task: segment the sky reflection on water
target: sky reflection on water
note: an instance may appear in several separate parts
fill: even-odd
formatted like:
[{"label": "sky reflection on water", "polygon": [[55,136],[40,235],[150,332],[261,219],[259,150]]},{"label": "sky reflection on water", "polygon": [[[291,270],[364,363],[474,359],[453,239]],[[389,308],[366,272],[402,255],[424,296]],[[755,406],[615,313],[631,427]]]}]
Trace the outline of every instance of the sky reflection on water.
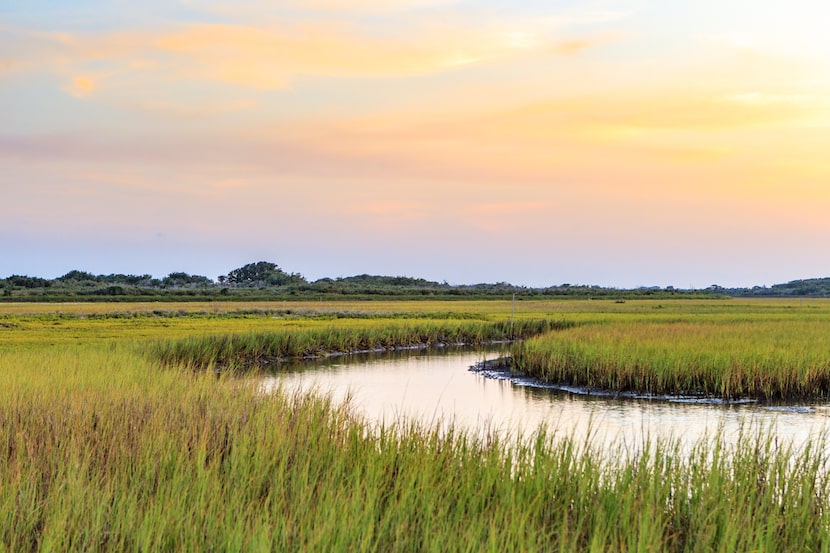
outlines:
[{"label": "sky reflection on water", "polygon": [[572,436],[581,440],[589,436],[594,444],[621,443],[638,450],[646,439],[676,438],[688,446],[720,429],[727,440],[738,437],[739,432],[761,428],[774,428],[778,440],[790,440],[798,446],[826,431],[830,413],[828,404],[769,405],[754,403],[723,405],[691,402],[584,395],[543,387],[534,387],[531,382],[489,378],[468,369],[473,363],[501,356],[498,348],[480,351],[420,350],[369,356],[348,356],[293,365],[284,372],[265,378],[264,388],[271,389],[281,385],[287,390],[314,390],[330,394],[338,402],[350,396],[354,407],[374,422],[391,423],[404,418],[414,418],[428,425],[453,423],[476,434],[491,430],[525,437],[544,423],[557,436]]}]

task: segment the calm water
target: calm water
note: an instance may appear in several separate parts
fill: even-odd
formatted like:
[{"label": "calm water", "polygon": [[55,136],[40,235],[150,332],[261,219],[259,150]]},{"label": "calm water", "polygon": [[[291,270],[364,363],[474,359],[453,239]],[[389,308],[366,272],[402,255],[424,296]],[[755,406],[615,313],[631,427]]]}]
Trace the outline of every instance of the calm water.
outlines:
[{"label": "calm water", "polygon": [[689,444],[721,427],[726,437],[737,436],[742,427],[772,426],[780,440],[792,440],[798,445],[822,432],[830,420],[830,404],[767,405],[754,403],[731,405],[718,405],[646,399],[589,396],[536,386],[531,382],[489,378],[469,370],[473,363],[502,356],[498,350],[476,351],[428,351],[420,350],[385,355],[341,357],[324,361],[292,365],[287,371],[265,379],[264,387],[269,390],[281,385],[286,390],[315,390],[331,394],[338,402],[350,395],[353,406],[374,421],[389,423],[404,417],[417,419],[429,425],[451,421],[475,433],[491,430],[526,435],[543,423],[561,435],[574,435],[581,439],[590,434],[592,440],[604,443],[622,441],[636,449],[646,437],[676,437]]}]

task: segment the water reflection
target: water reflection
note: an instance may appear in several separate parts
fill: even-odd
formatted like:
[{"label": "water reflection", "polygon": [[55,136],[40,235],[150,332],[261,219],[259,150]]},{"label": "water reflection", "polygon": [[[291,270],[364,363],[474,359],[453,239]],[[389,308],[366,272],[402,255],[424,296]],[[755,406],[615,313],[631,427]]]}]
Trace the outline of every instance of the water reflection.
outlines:
[{"label": "water reflection", "polygon": [[588,437],[597,444],[620,442],[638,448],[649,438],[674,437],[690,445],[721,428],[726,439],[736,437],[744,428],[772,427],[780,439],[789,439],[798,446],[827,429],[829,410],[827,404],[767,405],[754,403],[721,405],[582,395],[560,390],[534,386],[532,381],[495,379],[468,370],[474,363],[503,355],[497,348],[480,351],[446,349],[440,352],[420,350],[380,355],[342,357],[288,366],[280,373],[265,379],[263,386],[269,390],[281,385],[286,390],[314,390],[331,394],[338,402],[349,396],[356,407],[373,421],[389,423],[405,418],[415,418],[428,425],[453,423],[476,433],[494,430],[507,434],[525,436],[544,424],[557,435],[567,435],[582,440]]}]

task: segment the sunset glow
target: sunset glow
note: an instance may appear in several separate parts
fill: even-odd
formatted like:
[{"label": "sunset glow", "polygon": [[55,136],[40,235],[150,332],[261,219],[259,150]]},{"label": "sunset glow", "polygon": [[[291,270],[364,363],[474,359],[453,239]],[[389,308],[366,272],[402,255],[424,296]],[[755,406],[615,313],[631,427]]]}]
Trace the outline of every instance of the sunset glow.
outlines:
[{"label": "sunset glow", "polygon": [[751,286],[830,275],[830,112],[830,8],[809,0],[685,4],[653,1],[525,2],[291,0],[287,2],[188,0],[121,5],[91,0],[67,3],[38,0],[0,7],[0,238],[0,279],[12,273],[56,277],[73,269],[163,275],[178,270],[215,277],[241,264],[266,258],[311,279],[364,273],[413,276],[457,283],[506,281],[539,287],[567,282],[616,286]]}]

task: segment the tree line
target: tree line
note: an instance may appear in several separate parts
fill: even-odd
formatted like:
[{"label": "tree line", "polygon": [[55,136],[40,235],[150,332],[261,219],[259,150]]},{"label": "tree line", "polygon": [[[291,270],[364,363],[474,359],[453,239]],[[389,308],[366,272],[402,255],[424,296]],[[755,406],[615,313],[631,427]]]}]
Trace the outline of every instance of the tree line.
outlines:
[{"label": "tree line", "polygon": [[11,301],[113,300],[166,300],[269,299],[363,297],[391,296],[405,298],[433,298],[510,297],[514,294],[519,298],[542,297],[575,297],[604,298],[620,300],[642,298],[757,296],[830,296],[830,278],[793,281],[768,287],[730,288],[713,285],[703,289],[676,289],[670,286],[624,289],[566,283],[547,287],[525,287],[503,282],[458,285],[405,276],[359,275],[310,281],[299,273],[287,272],[273,262],[259,261],[244,265],[214,279],[202,275],[174,272],[160,279],[148,274],[94,274],[80,270],[73,270],[55,279],[15,274],[0,279],[0,300]]}]

